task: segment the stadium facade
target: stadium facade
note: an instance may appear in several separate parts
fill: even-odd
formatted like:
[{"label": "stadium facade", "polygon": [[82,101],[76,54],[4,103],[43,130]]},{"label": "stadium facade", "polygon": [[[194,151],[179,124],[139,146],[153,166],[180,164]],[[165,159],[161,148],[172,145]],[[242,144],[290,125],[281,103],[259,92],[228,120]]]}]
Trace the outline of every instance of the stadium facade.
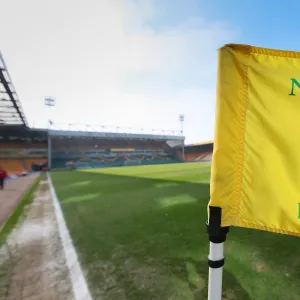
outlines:
[{"label": "stadium facade", "polygon": [[120,129],[116,131],[107,131],[103,130],[97,131],[88,126],[83,130],[72,126],[57,128],[52,124],[46,129],[29,128],[27,120],[3,59],[0,53],[0,164],[11,173],[22,173],[32,170],[40,170],[46,168],[60,169],[69,168],[101,168],[105,167],[139,165],[171,163],[179,163],[185,160],[190,161],[211,160],[212,142],[208,143],[185,146],[182,154],[185,137],[173,131],[153,134],[124,132]]}]

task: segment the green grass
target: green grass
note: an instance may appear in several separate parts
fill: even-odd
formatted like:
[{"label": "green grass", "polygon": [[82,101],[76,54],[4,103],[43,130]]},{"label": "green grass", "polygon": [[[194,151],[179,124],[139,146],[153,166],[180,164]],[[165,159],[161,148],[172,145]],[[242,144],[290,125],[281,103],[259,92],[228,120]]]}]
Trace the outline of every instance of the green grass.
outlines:
[{"label": "green grass", "polygon": [[12,230],[16,225],[19,219],[23,213],[25,206],[31,203],[33,199],[33,195],[39,184],[39,183],[43,176],[41,174],[35,181],[29,189],[24,194],[22,199],[15,209],[4,224],[0,229],[0,247],[5,241],[7,237]]},{"label": "green grass", "polygon": [[[84,268],[87,273],[87,277],[94,299],[140,299],[144,300],[163,299],[207,299],[207,278],[208,274],[207,259],[209,245],[205,225],[207,214],[206,209],[209,198],[209,185],[210,165],[206,163],[191,164],[159,165],[52,173],[53,181],[73,240]],[[223,283],[224,300],[245,300],[249,299],[262,300],[295,300],[300,298],[300,247],[299,238],[254,230],[238,228],[231,228],[225,246],[226,262]]]}]

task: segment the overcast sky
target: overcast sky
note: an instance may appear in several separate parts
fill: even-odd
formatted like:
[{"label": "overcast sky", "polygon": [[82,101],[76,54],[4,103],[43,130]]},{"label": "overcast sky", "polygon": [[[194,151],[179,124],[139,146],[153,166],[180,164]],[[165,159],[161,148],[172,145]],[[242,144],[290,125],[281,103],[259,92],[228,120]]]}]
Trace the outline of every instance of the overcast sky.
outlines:
[{"label": "overcast sky", "polygon": [[[81,123],[152,129],[179,130],[178,114],[185,114],[184,132],[188,143],[204,141],[213,139],[217,48],[236,39],[238,32],[230,27],[227,23],[206,17],[201,7],[201,1],[191,0],[60,0],[0,0],[1,15],[0,22],[0,48],[22,104],[30,126],[45,127],[49,117],[56,123]],[[49,111],[44,107],[44,96],[53,96],[56,100],[56,107]]]}]

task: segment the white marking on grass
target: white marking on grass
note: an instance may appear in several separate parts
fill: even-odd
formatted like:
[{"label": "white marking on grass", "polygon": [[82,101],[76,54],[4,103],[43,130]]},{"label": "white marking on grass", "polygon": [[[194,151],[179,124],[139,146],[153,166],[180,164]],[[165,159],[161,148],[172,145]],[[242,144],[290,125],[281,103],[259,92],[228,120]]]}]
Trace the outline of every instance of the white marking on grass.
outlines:
[{"label": "white marking on grass", "polygon": [[197,199],[186,194],[181,194],[183,195],[171,196],[158,199],[157,200],[162,207],[167,207],[177,205],[194,203],[197,202]]},{"label": "white marking on grass", "polygon": [[164,183],[158,183],[154,185],[156,188],[164,188],[176,186],[179,184],[177,183],[168,182]]},{"label": "white marking on grass", "polygon": [[82,182],[77,182],[69,184],[67,187],[83,186],[84,186],[88,185],[92,182],[90,181],[80,181]]},{"label": "white marking on grass", "polygon": [[77,202],[92,200],[97,199],[97,197],[101,194],[99,193],[90,193],[92,194],[88,194],[77,196],[69,197],[61,201],[61,203],[66,204],[64,203]]},{"label": "white marking on grass", "polygon": [[64,218],[62,210],[60,205],[52,182],[51,177],[48,172],[47,174],[53,203],[54,207],[60,235],[62,242],[68,268],[71,280],[73,293],[75,300],[92,300],[92,298],[85,278],[78,259],[77,254],[75,249],[68,229]]}]

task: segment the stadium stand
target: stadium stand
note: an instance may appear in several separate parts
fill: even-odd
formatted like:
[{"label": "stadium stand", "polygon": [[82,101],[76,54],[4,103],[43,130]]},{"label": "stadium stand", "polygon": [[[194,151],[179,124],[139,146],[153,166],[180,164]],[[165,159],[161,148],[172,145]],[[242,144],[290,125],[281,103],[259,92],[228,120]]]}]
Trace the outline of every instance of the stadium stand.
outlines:
[{"label": "stadium stand", "polygon": [[153,134],[139,133],[105,132],[74,130],[69,128],[67,131],[62,129],[34,129],[29,127],[19,99],[0,53],[0,164],[11,174],[16,174],[30,171],[44,169],[47,165],[53,168],[96,168],[149,164],[177,163],[183,161],[178,156],[176,152],[176,145],[184,143],[184,137],[181,135],[176,135],[174,131],[169,136],[165,130],[163,134]]},{"label": "stadium stand", "polygon": [[[1,127],[0,154],[0,165],[4,167],[8,172],[10,174],[17,174],[30,171],[32,170],[33,165],[45,164],[47,161],[47,147],[46,140],[42,143],[30,143],[30,140],[23,141],[22,139],[24,132],[19,137],[14,133],[11,132],[11,128],[8,126],[6,127]],[[13,142],[7,142],[5,141],[12,138],[12,137],[17,140]]]},{"label": "stadium stand", "polygon": [[[214,142],[210,141],[209,142],[197,143],[198,144],[187,145],[184,147],[185,155],[185,161],[189,162],[206,161],[212,161],[213,143]],[[177,149],[177,155],[181,160],[182,158],[182,153],[181,149]]]},{"label": "stadium stand", "polygon": [[119,166],[124,166],[150,164],[175,163],[180,161],[175,155],[175,157],[168,151],[171,147],[167,145],[165,140],[159,141],[152,140],[146,137],[143,139],[134,139],[132,136],[130,140],[121,139],[91,138],[82,136],[70,138],[52,137],[52,168],[65,168],[68,163],[74,167],[72,168],[97,168]]},{"label": "stadium stand", "polygon": [[51,138],[51,145],[49,149],[47,143],[48,137],[48,131],[20,127],[2,126],[0,138],[0,154],[1,164],[8,170],[10,174],[15,174],[26,171],[36,170],[38,166],[45,166],[47,163],[49,150],[51,151],[51,158],[52,168],[56,169],[67,168],[67,163],[71,161],[73,168],[100,168],[107,167],[152,164],[175,163],[182,161],[174,154],[172,147],[167,144],[167,139],[163,137],[157,140],[153,139],[153,136],[145,135],[136,137],[132,135],[128,138],[121,137],[116,138],[102,137],[89,137],[89,134],[81,132],[79,135],[75,132],[75,136],[71,136],[72,132],[62,136],[59,131],[52,131]]},{"label": "stadium stand", "polygon": [[22,172],[23,168],[19,160],[9,159],[0,159],[0,165],[6,170],[7,170],[9,174],[14,173]]}]

